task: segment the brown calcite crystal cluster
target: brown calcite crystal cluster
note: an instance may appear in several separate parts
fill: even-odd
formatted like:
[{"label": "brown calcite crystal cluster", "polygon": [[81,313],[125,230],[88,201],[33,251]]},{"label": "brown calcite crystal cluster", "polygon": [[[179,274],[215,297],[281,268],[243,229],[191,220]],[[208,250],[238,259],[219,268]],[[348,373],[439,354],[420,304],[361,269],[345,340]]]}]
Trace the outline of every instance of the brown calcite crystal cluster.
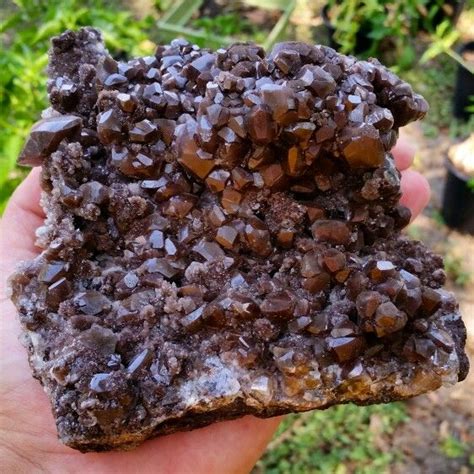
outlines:
[{"label": "brown calcite crystal cluster", "polygon": [[422,117],[428,109],[425,100],[376,60],[365,62],[338,54],[328,47],[284,42],[267,54],[254,44],[238,44],[212,52],[179,40],[157,48],[155,55],[118,63],[109,56],[97,31],[87,28],[52,39],[48,89],[51,106],[31,131],[19,163],[42,167],[43,204],[47,217],[37,236],[43,253],[21,267],[12,279],[13,300],[18,310],[33,372],[49,394],[61,441],[82,451],[130,448],[150,437],[250,414],[265,417],[348,402],[367,404],[407,398],[464,379],[469,366],[464,352],[465,330],[453,296],[441,288],[445,280],[441,257],[400,235],[411,214],[400,204],[400,176],[391,153],[400,126]]}]

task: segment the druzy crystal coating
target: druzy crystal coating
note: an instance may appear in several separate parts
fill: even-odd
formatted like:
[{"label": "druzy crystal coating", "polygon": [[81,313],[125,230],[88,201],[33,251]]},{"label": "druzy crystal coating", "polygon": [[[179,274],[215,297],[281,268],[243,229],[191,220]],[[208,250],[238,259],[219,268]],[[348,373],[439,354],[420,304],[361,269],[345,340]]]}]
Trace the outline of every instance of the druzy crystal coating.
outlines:
[{"label": "druzy crystal coating", "polygon": [[330,48],[290,42],[279,44],[268,54],[254,44],[238,44],[212,52],[180,40],[158,47],[154,55],[117,63],[105,50],[99,32],[87,27],[76,33],[68,31],[51,41],[48,90],[51,105],[26,142],[19,162],[42,167],[43,204],[48,218],[38,235],[43,252],[12,276],[12,288],[33,370],[50,397],[61,441],[80,450],[128,449],[150,437],[250,414],[263,417],[350,402],[365,404],[406,398],[464,378],[468,369],[464,350],[465,331],[454,297],[441,288],[445,279],[441,258],[399,234],[411,216],[400,203],[400,178],[391,153],[400,126],[424,116],[428,104],[407,85],[375,60],[365,62],[341,55]]}]

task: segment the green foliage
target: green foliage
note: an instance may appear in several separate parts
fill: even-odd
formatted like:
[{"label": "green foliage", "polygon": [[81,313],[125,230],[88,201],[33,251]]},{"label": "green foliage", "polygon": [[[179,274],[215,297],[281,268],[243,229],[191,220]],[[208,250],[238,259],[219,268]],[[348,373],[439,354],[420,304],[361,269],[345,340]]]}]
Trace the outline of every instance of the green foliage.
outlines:
[{"label": "green foliage", "polygon": [[[430,105],[430,109],[427,115],[421,124],[426,136],[431,137],[438,136],[440,128],[447,128],[454,127],[456,122],[452,116],[452,110],[451,99],[454,87],[456,70],[456,63],[445,55],[441,55],[430,61],[428,65],[415,67],[405,71],[400,71],[400,76],[412,85],[414,90],[423,95]],[[455,133],[460,133],[460,130]]]},{"label": "green foliage", "polygon": [[198,29],[203,29],[206,33],[224,37],[228,37],[240,34],[244,32],[251,34],[255,33],[255,28],[247,19],[235,12],[219,15],[212,17],[202,17],[197,19],[193,22],[192,26]]},{"label": "green foliage", "polygon": [[440,450],[446,457],[451,458],[457,458],[462,457],[466,454],[467,446],[455,437],[453,435],[449,435],[445,438],[444,438],[440,444]]},{"label": "green foliage", "polygon": [[457,286],[463,287],[467,285],[471,280],[472,276],[471,272],[467,270],[464,266],[463,261],[460,257],[455,256],[448,252],[444,257],[444,261],[445,269],[447,274],[453,281]]},{"label": "green foliage", "polygon": [[[399,70],[403,70],[411,66],[416,61],[416,54],[413,44],[413,39],[419,30],[432,31],[436,28],[436,18],[442,12],[443,2],[439,0],[399,0],[395,2],[386,0],[330,0],[328,4],[332,24],[335,28],[335,39],[344,53],[352,53],[357,52],[364,56],[372,56],[382,57],[396,65]],[[369,42],[366,51],[360,51],[361,47],[357,43],[363,40]]]},{"label": "green foliage", "polygon": [[[431,62],[432,65],[434,60],[444,55],[452,59],[453,65],[456,63],[465,68],[474,75],[474,67],[468,62],[463,59],[463,57],[454,50],[455,44],[460,38],[459,32],[454,29],[452,23],[446,20],[439,25],[431,36],[431,43],[420,59],[421,65]],[[454,119],[449,121],[449,133],[451,138],[467,136],[474,131],[474,97],[469,97],[470,104],[466,107],[466,111],[470,112],[473,114],[468,121]],[[431,103],[436,103],[435,107],[438,107],[439,102],[432,101]],[[441,82],[447,79],[440,77]]]},{"label": "green foliage", "polygon": [[377,47],[378,42],[386,35],[386,28],[384,24],[384,3],[376,0],[363,1],[357,0],[350,0],[341,2],[337,0],[332,0],[328,2],[330,18],[331,22],[335,29],[335,39],[340,46],[340,50],[345,53],[353,53],[356,49],[357,37],[359,32],[368,31],[370,37],[373,41],[373,49]]},{"label": "green foliage", "polygon": [[[426,135],[426,126],[431,123],[448,126],[450,138],[466,137],[474,131],[474,104],[471,96],[469,99],[471,103],[465,109],[473,114],[468,121],[464,121],[451,118],[451,106],[450,102],[437,97],[441,91],[445,91],[444,87],[439,86],[446,83],[447,90],[451,90],[454,83],[454,78],[456,63],[465,68],[474,75],[474,67],[464,60],[454,49],[455,44],[458,40],[460,36],[449,21],[445,20],[439,25],[431,36],[431,43],[420,59],[420,65],[428,63],[432,65],[437,63],[446,65],[447,60],[452,64],[445,69],[450,73],[447,75],[437,68],[420,68],[421,78],[420,83],[424,83],[433,93],[433,98],[425,95],[433,109],[428,116],[428,121],[424,123]],[[425,74],[432,77],[423,78]]]},{"label": "green foliage", "polygon": [[10,193],[25,172],[17,169],[15,162],[30,127],[39,117],[41,112],[46,106],[46,79],[45,70],[50,37],[59,34],[67,29],[76,29],[82,26],[90,25],[100,28],[103,32],[107,46],[114,55],[123,55],[125,51],[134,54],[151,53],[154,45],[147,40],[149,30],[152,24],[151,19],[135,20],[130,13],[120,10],[120,5],[111,2],[88,0],[16,0],[9,7],[10,14],[0,23],[0,34],[2,46],[0,53],[0,140],[0,214]]},{"label": "green foliage", "polygon": [[452,28],[452,26],[448,20],[444,20],[436,29],[435,32],[431,37],[431,43],[422,56],[420,60],[422,64],[427,62],[432,59],[445,52],[452,49],[453,46],[459,38],[459,32]]},{"label": "green foliage", "polygon": [[474,114],[474,96],[472,95],[468,97],[469,104],[465,109],[466,111]]},{"label": "green foliage", "polygon": [[466,138],[470,136],[474,131],[474,112],[470,116],[468,120],[457,119],[453,119],[449,125],[449,135],[451,139],[462,138]]},{"label": "green foliage", "polygon": [[474,67],[462,58],[463,57],[454,51],[453,47],[460,37],[459,32],[454,29],[452,23],[447,20],[445,20],[437,27],[435,32],[431,37],[431,43],[422,56],[420,60],[421,64],[423,64],[433,59],[443,53],[449,56],[474,75]]},{"label": "green foliage", "polygon": [[[269,31],[260,30],[246,18],[236,12],[230,12],[224,14],[213,16],[215,17],[201,17],[195,20],[191,23],[191,27],[195,29],[204,31],[206,35],[210,37],[232,38],[238,38],[239,41],[252,41],[260,44],[264,43]],[[209,45],[207,40],[194,39],[194,42],[203,47],[208,47]]]},{"label": "green foliage", "polygon": [[[306,415],[290,415],[283,422],[274,439],[278,440],[285,431],[292,430],[291,435],[266,453],[256,466],[255,471],[267,474],[332,473],[346,473],[346,465],[351,465],[351,472],[364,473],[383,473],[393,461],[397,460],[398,454],[384,449],[380,444],[375,442],[375,438],[393,432],[398,425],[408,419],[404,404],[394,403],[393,404],[358,407],[354,405],[343,405],[334,407],[324,411],[316,411],[309,414],[302,424],[298,423],[299,418]],[[376,421],[376,429],[370,422]]]},{"label": "green foliage", "polygon": [[10,196],[25,176],[27,172],[24,170],[17,169],[12,171],[13,172],[8,173],[8,179],[5,179],[3,183],[0,186],[0,217],[3,212]]},{"label": "green foliage", "polygon": [[431,214],[431,217],[435,222],[438,226],[438,227],[442,227],[446,225],[445,221],[443,216],[439,210],[433,210]]},{"label": "green foliage", "polygon": [[[248,6],[270,10],[279,9],[284,10],[288,4],[288,0],[241,0],[242,3]],[[233,2],[228,2],[231,3]]]},{"label": "green foliage", "polygon": [[421,125],[423,132],[424,136],[427,138],[433,139],[438,137],[439,133],[439,127],[432,123],[426,122]]},{"label": "green foliage", "polygon": [[169,9],[174,2],[171,0],[154,0],[153,4],[154,8],[157,12],[162,13]]}]

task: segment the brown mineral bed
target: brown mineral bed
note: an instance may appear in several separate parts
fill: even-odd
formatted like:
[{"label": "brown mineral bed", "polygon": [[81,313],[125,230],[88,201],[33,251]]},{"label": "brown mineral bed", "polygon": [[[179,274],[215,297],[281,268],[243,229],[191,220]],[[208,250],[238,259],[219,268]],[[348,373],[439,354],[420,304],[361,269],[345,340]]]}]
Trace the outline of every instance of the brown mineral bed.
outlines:
[{"label": "brown mineral bed", "polygon": [[50,55],[48,89],[51,106],[32,130],[19,163],[42,167],[43,206],[48,217],[38,233],[42,254],[23,265],[12,278],[13,297],[22,323],[33,373],[50,397],[61,442],[82,451],[132,448],[147,438],[251,414],[263,417],[350,402],[365,404],[403,399],[464,379],[469,365],[464,351],[465,329],[453,296],[441,288],[445,280],[441,257],[400,235],[411,214],[400,204],[400,178],[390,151],[396,141],[399,127],[424,116],[428,107],[423,98],[374,59],[366,62],[340,55],[330,48],[296,43],[279,43],[267,56],[258,45],[237,45],[211,52],[177,39],[151,56],[118,63],[108,55],[98,31],[86,28],[53,39]]}]

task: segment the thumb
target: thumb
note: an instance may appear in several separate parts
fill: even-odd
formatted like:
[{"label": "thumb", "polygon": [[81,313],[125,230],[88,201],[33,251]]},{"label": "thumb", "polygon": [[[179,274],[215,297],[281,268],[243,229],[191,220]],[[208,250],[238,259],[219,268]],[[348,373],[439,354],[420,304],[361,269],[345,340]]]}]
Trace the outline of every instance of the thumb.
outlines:
[{"label": "thumb", "polygon": [[8,277],[13,271],[18,262],[29,259],[35,256],[39,250],[34,246],[35,238],[35,230],[41,225],[44,218],[44,214],[39,203],[41,190],[39,182],[40,170],[41,169],[37,168],[32,170],[25,180],[21,183],[12,196],[6,208],[3,216],[0,222],[0,275],[1,277],[0,298],[4,299],[6,292],[5,284]]}]

